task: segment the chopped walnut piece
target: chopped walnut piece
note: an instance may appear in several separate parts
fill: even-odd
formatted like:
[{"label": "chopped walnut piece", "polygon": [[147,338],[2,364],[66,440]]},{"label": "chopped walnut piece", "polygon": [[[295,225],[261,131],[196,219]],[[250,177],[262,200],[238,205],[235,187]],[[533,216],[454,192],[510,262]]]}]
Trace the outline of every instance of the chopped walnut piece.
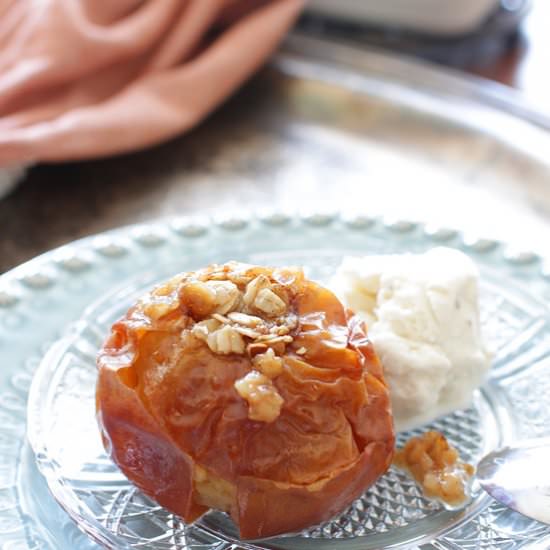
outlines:
[{"label": "chopped walnut piece", "polygon": [[245,350],[245,343],[241,335],[233,328],[227,325],[225,325],[217,330],[209,334],[206,341],[208,346],[214,353],[223,354],[231,354],[229,353],[243,354]]},{"label": "chopped walnut piece", "polygon": [[196,319],[202,319],[208,316],[216,307],[217,296],[215,290],[203,282],[199,281],[194,281],[183,285],[180,292],[180,297],[188,309],[192,317]]},{"label": "chopped walnut piece", "polygon": [[270,379],[264,375],[255,371],[251,371],[245,376],[234,383],[234,386],[240,396],[248,402],[248,417],[252,420],[260,421],[268,423],[276,420],[280,414],[281,409],[284,401]]},{"label": "chopped walnut piece", "polygon": [[475,468],[471,465],[460,461],[457,451],[448,442],[444,435],[435,431],[429,431],[420,436],[411,438],[404,447],[396,452],[393,462],[396,466],[409,472],[412,476],[421,486],[426,496],[438,499],[451,506],[459,506],[469,499],[468,491],[471,478],[475,472]]},{"label": "chopped walnut piece", "polygon": [[274,378],[283,372],[283,361],[280,357],[276,356],[272,348],[268,348],[265,352],[257,355],[252,359],[253,366],[263,374],[269,378]]},{"label": "chopped walnut piece", "polygon": [[219,281],[213,280],[209,280],[204,284],[214,291],[215,295],[215,313],[224,315],[233,310],[237,307],[241,298],[241,293],[236,285],[229,281],[223,280]]}]

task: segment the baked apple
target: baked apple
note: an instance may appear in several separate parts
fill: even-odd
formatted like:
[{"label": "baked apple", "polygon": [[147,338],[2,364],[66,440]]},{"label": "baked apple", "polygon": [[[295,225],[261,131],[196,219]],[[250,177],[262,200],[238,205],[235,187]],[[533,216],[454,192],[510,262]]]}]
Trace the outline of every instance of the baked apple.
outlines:
[{"label": "baked apple", "polygon": [[332,292],[307,279],[300,269],[259,267],[233,262],[177,275],[145,296],[114,326],[98,356],[97,415],[107,452],[128,478],[155,501],[190,522],[211,508],[228,512],[238,526],[242,538],[257,538],[295,531],[325,521],[345,508],[390,467],[394,446],[394,434],[388,394],[381,367],[361,321],[343,308]]}]

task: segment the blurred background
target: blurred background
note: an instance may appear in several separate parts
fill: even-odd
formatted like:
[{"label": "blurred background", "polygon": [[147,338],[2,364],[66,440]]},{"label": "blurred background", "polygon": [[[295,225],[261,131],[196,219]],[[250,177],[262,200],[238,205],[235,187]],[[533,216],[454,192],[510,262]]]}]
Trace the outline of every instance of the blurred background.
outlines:
[{"label": "blurred background", "polygon": [[[302,9],[297,3],[281,25],[280,36],[271,36],[261,59],[243,77],[201,109],[192,92],[197,73],[179,90],[191,107],[206,112],[154,142],[126,147],[114,155],[97,146],[103,135],[89,122],[73,134],[63,134],[64,142],[88,140],[90,150],[98,149],[100,158],[56,155],[59,145],[55,141],[43,158],[37,152],[56,118],[39,110],[59,83],[32,96],[29,86],[5,103],[0,119],[4,134],[0,146],[0,192],[0,273],[51,248],[97,232],[166,215],[192,215],[208,211],[239,212],[244,202],[253,211],[269,206],[292,209],[358,206],[366,212],[446,223],[501,238],[518,239],[518,246],[544,249],[550,216],[548,150],[550,127],[550,82],[548,70],[550,3],[545,0],[409,0],[405,1],[313,0]],[[219,27],[202,27],[207,41],[199,42],[183,58],[156,64],[157,73],[190,64],[211,47],[223,52],[242,20],[256,27],[258,45],[266,34],[250,6],[246,15],[236,11]],[[25,40],[5,32],[0,46],[11,54],[10,71],[4,65],[3,92],[25,71],[17,71],[17,52],[25,50]],[[20,148],[29,120],[10,142],[22,101],[32,106],[33,116],[44,116],[28,147]],[[135,114],[142,124],[154,126],[161,114],[147,108]],[[218,68],[211,87],[234,72],[228,57],[226,74]],[[114,136],[143,130],[127,127],[104,130]],[[15,17],[7,7],[0,15],[6,30]],[[195,22],[190,21],[182,32],[193,34]],[[87,93],[81,81],[78,102]],[[511,227],[510,219],[522,218],[523,223]]]},{"label": "blurred background", "polygon": [[335,35],[344,40],[352,40],[358,44],[379,46],[395,52],[416,56],[445,66],[449,66],[486,77],[514,87],[534,90],[536,80],[543,86],[546,79],[541,71],[533,70],[533,65],[542,61],[544,46],[544,22],[549,13],[548,4],[540,0],[482,0],[457,3],[428,0],[419,0],[415,2],[356,2],[352,0],[336,3],[325,0],[312,0],[307,13],[299,20],[299,27],[314,33]]}]

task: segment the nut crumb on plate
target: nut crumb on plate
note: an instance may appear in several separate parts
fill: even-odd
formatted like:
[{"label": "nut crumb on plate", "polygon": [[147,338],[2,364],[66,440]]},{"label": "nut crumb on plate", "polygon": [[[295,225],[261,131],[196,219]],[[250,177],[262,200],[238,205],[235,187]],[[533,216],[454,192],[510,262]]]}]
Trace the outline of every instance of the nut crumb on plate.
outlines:
[{"label": "nut crumb on plate", "polygon": [[469,488],[471,479],[475,472],[475,468],[471,465],[461,461],[456,449],[450,445],[444,435],[436,431],[428,431],[420,436],[411,438],[402,449],[398,450],[394,457],[394,465],[408,472],[422,488],[425,496],[437,499],[451,507],[461,506],[470,499]]}]

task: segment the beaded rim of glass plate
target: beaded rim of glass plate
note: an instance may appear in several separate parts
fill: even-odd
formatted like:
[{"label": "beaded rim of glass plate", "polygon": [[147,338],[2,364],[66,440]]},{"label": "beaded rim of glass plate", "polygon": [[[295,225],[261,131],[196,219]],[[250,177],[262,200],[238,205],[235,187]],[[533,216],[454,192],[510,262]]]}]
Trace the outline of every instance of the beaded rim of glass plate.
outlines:
[{"label": "beaded rim of glass plate", "polygon": [[[1,277],[2,289],[0,293],[0,309],[13,309],[28,296],[47,289],[55,285],[58,273],[63,272],[75,276],[90,269],[98,257],[110,261],[127,257],[135,246],[140,249],[156,249],[176,237],[192,240],[207,235],[214,227],[228,234],[237,234],[252,224],[255,218],[249,215],[230,216],[213,218],[180,218],[124,228],[94,237],[81,240],[42,256]],[[375,228],[397,239],[408,238],[425,239],[434,245],[447,244],[460,247],[480,258],[490,256],[496,261],[504,261],[504,265],[516,268],[543,282],[550,280],[550,273],[545,262],[535,252],[513,250],[492,239],[477,238],[464,235],[453,229],[424,225],[405,220],[386,220],[360,215],[338,215],[333,212],[317,212],[298,215],[281,212],[266,212],[257,217],[259,224],[274,228],[284,228],[299,221],[309,228],[329,228],[337,223],[351,231],[370,231]],[[536,528],[537,537],[548,534]]]},{"label": "beaded rim of glass plate", "polygon": [[115,259],[127,255],[136,244],[146,248],[154,248],[165,244],[171,232],[190,239],[205,236],[212,223],[218,227],[231,232],[243,229],[255,218],[268,226],[281,227],[289,225],[293,219],[301,219],[306,224],[313,227],[328,227],[338,219],[352,230],[367,230],[377,223],[381,224],[394,235],[407,235],[421,228],[423,235],[437,245],[454,244],[471,253],[480,254],[492,253],[500,247],[503,260],[510,265],[528,267],[538,264],[540,268],[538,274],[550,283],[550,258],[546,258],[532,250],[507,246],[495,239],[461,232],[457,229],[403,219],[389,218],[385,219],[361,214],[338,214],[334,211],[295,213],[275,210],[265,211],[258,216],[243,213],[230,215],[177,217],[144,224],[134,224],[75,241],[34,258],[0,276],[0,308],[8,308],[17,304],[23,296],[23,291],[45,289],[55,284],[57,269],[76,274],[93,267],[94,253],[105,258]]}]

